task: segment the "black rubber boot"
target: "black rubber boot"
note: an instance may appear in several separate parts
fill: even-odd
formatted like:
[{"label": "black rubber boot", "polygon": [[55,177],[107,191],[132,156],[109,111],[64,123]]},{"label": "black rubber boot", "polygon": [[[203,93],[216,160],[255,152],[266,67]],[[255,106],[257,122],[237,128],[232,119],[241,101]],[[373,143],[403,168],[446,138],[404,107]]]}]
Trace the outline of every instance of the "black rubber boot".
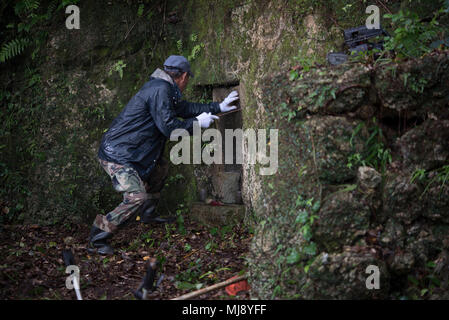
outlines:
[{"label": "black rubber boot", "polygon": [[112,248],[107,242],[107,240],[111,238],[113,234],[102,230],[94,226],[93,226],[91,230],[90,236],[89,239],[88,249],[87,249],[89,253],[97,253],[103,255],[113,255],[114,252]]},{"label": "black rubber boot", "polygon": [[147,199],[143,205],[142,211],[141,218],[142,223],[146,224],[157,223],[172,223],[176,221],[176,218],[172,217],[163,218],[159,217],[159,215],[156,210],[158,202],[158,200],[156,199]]}]

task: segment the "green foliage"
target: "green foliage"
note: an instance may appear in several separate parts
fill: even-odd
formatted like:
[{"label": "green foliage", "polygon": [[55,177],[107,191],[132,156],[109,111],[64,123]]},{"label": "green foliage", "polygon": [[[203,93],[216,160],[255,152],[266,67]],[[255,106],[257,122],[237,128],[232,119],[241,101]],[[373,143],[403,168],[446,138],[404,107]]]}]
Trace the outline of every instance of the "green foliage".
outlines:
[{"label": "green foliage", "polygon": [[318,90],[313,92],[309,97],[313,98],[316,97],[315,102],[315,106],[319,106],[320,107],[324,106],[324,102],[327,101],[328,97],[332,97],[332,99],[336,100],[336,91],[338,90],[330,85],[325,85],[321,87]]},{"label": "green foliage", "polygon": [[433,293],[441,288],[442,282],[437,272],[435,272],[436,263],[433,261],[428,261],[422,269],[419,274],[409,274],[407,277],[408,286],[407,291],[407,296],[401,298],[406,299],[418,300],[425,299],[431,297]]},{"label": "green foliage", "polygon": [[178,209],[176,211],[176,220],[178,228],[178,232],[183,235],[187,234],[186,233],[184,222],[184,217],[182,216],[188,212],[188,208],[185,207],[184,204],[180,204],[178,207]]},{"label": "green foliage", "polygon": [[192,247],[190,244],[186,243],[184,247],[184,251],[188,252],[191,251]]},{"label": "green foliage", "polygon": [[[383,135],[382,130],[377,123],[376,118],[373,118],[373,125],[369,130],[370,136],[366,142],[364,150],[362,154],[358,153],[352,154],[348,157],[348,168],[351,168],[356,165],[369,166],[379,171],[383,174],[385,173],[387,164],[391,163],[392,159],[390,149],[386,148],[383,141],[384,139]],[[353,148],[353,140],[355,137],[365,125],[365,123],[361,123],[355,128],[349,143]]]},{"label": "green foliage", "polygon": [[183,53],[183,42],[180,38],[178,41],[177,39],[176,45],[178,52],[179,55],[182,55]]},{"label": "green foliage", "polygon": [[138,8],[137,14],[139,18],[140,17],[143,15],[143,11],[145,6],[144,4],[140,4]]},{"label": "green foliage", "polygon": [[288,123],[289,122],[296,117],[297,113],[298,112],[302,110],[302,106],[298,106],[296,110],[289,108],[289,106],[284,102],[282,102],[280,108],[281,106],[281,115],[286,118],[287,118]]},{"label": "green foliage", "polygon": [[205,246],[205,248],[207,251],[214,252],[218,247],[217,243],[216,243],[212,240],[208,242],[207,242]]},{"label": "green foliage", "polygon": [[424,169],[416,169],[412,175],[410,182],[413,183],[417,182],[425,184],[424,190],[420,197],[420,200],[425,195],[430,187],[437,185],[440,189],[440,196],[444,189],[444,188],[448,188],[449,174],[449,165],[445,165],[440,168],[436,169],[437,170],[428,171]]},{"label": "green foliage", "polygon": [[423,93],[426,85],[427,85],[428,82],[429,81],[423,78],[416,78],[409,73],[405,73],[403,74],[404,82],[404,87],[409,87],[413,92],[418,93]]},{"label": "green foliage", "polygon": [[144,233],[140,236],[141,240],[151,248],[154,246],[155,240],[152,236],[153,230],[149,230],[148,232]]},{"label": "green foliage", "polygon": [[38,9],[40,5],[40,1],[38,0],[23,0],[17,2],[14,8],[16,15],[20,15],[25,14],[34,10]]},{"label": "green foliage", "polygon": [[175,285],[178,289],[191,290],[200,289],[203,285],[199,280],[199,278],[203,273],[202,269],[203,265],[200,257],[198,259],[189,263],[187,270],[181,273],[178,273],[175,277],[176,280]]},{"label": "green foliage", "polygon": [[21,0],[15,2],[14,9],[15,17],[11,19],[11,23],[7,24],[5,32],[6,36],[2,44],[0,52],[0,62],[3,63],[23,53],[27,47],[33,46],[34,48],[31,57],[35,59],[39,50],[41,45],[45,42],[47,32],[43,30],[42,26],[51,22],[52,18],[57,11],[61,11],[69,5],[73,4],[77,4],[80,0],[62,0],[64,1],[53,0],[43,6],[39,0]]},{"label": "green foliage", "polygon": [[18,39],[14,39],[7,43],[2,46],[0,53],[0,62],[4,62],[20,54],[24,51],[27,46],[29,46],[30,42],[27,38],[20,38]]},{"label": "green foliage", "polygon": [[122,61],[124,60],[118,60],[110,69],[108,75],[110,75],[111,76],[114,71],[119,73],[120,79],[123,79],[123,71],[126,66],[126,64]]},{"label": "green foliage", "polygon": [[[320,209],[321,205],[320,201],[316,201],[312,198],[307,199],[298,193],[289,210],[289,214],[284,214],[285,217],[291,217],[295,219],[291,222],[285,222],[290,225],[294,225],[296,232],[299,233],[301,239],[297,246],[287,247],[283,244],[286,242],[279,242],[274,253],[277,257],[274,262],[279,273],[275,274],[270,281],[274,287],[271,298],[279,297],[283,295],[282,288],[289,284],[293,284],[294,280],[288,278],[288,273],[294,268],[301,269],[305,274],[316,257],[318,251],[316,243],[313,240],[313,235],[312,226],[318,218],[317,214]],[[267,221],[263,221],[259,224],[263,227],[274,223],[269,217]],[[284,282],[284,286],[279,284]],[[277,222],[280,223],[279,218]]]},{"label": "green foliage", "polygon": [[192,33],[189,37],[189,42],[193,49],[189,50],[185,49],[184,46],[182,39],[177,40],[176,45],[178,52],[179,55],[187,56],[185,57],[191,62],[195,60],[198,57],[205,45],[202,43],[198,42],[198,36],[196,33]]},{"label": "green foliage", "polygon": [[295,62],[299,63],[296,67],[291,70],[290,75],[290,81],[294,81],[298,79],[301,80],[303,77],[304,73],[305,73],[309,72],[311,68],[315,65],[316,62],[314,58],[304,53],[302,49],[300,49],[297,56],[294,57]]},{"label": "green foliage", "polygon": [[292,101],[295,106],[293,109],[290,105],[285,102],[280,103],[281,116],[287,119],[288,122],[297,117],[298,115],[303,109],[304,104],[312,105],[316,108],[323,107],[325,106],[327,101],[331,99],[336,99],[336,95],[337,89],[331,85],[325,85],[317,87],[317,89],[309,93],[306,98],[300,101],[295,97],[292,98]]},{"label": "green foliage", "polygon": [[193,47],[190,54],[189,54],[187,58],[189,61],[193,61],[198,57],[200,52],[203,47],[204,49],[204,43],[197,43],[198,39],[198,38],[197,34],[193,33],[190,37],[190,41],[193,45]]},{"label": "green foliage", "polygon": [[11,23],[7,25],[7,29],[12,29],[7,33],[12,34],[12,38],[3,43],[0,52],[0,62],[3,63],[21,54],[31,43],[29,35],[34,25],[39,22],[46,19],[47,15],[39,15],[35,13],[40,6],[40,1],[36,0],[21,0],[16,3],[14,7],[14,11],[17,17],[21,20],[17,25],[17,31],[14,30],[15,24]]},{"label": "green foliage", "polygon": [[3,186],[0,189],[0,202],[4,199],[7,203],[8,213],[0,218],[3,223],[14,221],[18,221],[22,219],[26,201],[25,200],[30,194],[28,171],[38,163],[46,159],[46,155],[41,149],[35,138],[39,131],[43,109],[44,96],[38,86],[41,80],[40,74],[34,69],[27,68],[25,72],[25,78],[20,89],[12,92],[6,89],[0,90],[0,102],[4,108],[4,112],[0,112],[0,120],[2,124],[0,128],[0,184]]},{"label": "green foliage", "polygon": [[298,195],[296,202],[296,208],[303,208],[298,213],[296,218],[295,223],[300,225],[300,232],[306,243],[303,247],[303,253],[307,256],[314,256],[316,253],[316,244],[312,240],[312,226],[314,222],[318,217],[316,214],[320,208],[320,202],[318,201],[314,203],[314,199],[313,198],[306,200],[303,199],[301,195]]},{"label": "green foliage", "polygon": [[425,22],[414,12],[407,10],[401,10],[395,14],[388,14],[384,15],[385,18],[390,19],[395,30],[392,36],[386,38],[385,49],[387,51],[393,50],[400,58],[409,57],[419,57],[431,51],[430,43],[437,38],[439,30],[439,23],[437,20],[447,9],[443,7],[435,13],[433,18],[429,23]]},{"label": "green foliage", "polygon": [[172,175],[167,179],[167,183],[165,185],[166,187],[170,185],[178,183],[186,180],[186,179],[183,174],[179,173]]}]

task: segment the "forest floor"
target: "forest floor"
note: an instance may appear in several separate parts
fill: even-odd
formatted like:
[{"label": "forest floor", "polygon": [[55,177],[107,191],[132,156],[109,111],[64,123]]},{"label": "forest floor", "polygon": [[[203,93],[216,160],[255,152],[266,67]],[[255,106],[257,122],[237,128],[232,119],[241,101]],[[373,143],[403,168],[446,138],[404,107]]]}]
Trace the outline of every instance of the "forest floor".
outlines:
[{"label": "forest floor", "polygon": [[[111,242],[116,254],[108,257],[89,254],[86,249],[90,226],[86,224],[69,224],[56,226],[20,225],[4,225],[0,234],[0,299],[76,299],[75,291],[66,288],[66,270],[62,257],[62,250],[71,248],[80,271],[81,294],[85,300],[134,299],[133,291],[139,287],[146,270],[147,261],[152,257],[157,258],[161,266],[156,277],[164,273],[164,278],[156,291],[151,294],[151,299],[171,299],[192,291],[209,286],[245,272],[245,258],[252,235],[237,225],[232,228],[207,228],[185,217],[183,223],[146,225],[134,222],[120,230]],[[249,299],[249,291],[242,292],[235,296],[228,295],[224,287],[194,298],[195,299]]]}]

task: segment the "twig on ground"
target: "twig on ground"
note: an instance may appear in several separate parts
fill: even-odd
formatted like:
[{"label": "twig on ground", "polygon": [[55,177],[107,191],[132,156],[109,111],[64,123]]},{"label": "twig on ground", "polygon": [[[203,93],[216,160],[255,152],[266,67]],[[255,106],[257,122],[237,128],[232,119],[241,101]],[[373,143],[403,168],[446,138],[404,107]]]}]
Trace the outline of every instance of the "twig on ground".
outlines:
[{"label": "twig on ground", "polygon": [[213,285],[196,291],[191,292],[176,298],[170,300],[186,300],[217,289],[221,288],[239,281],[246,280],[248,276],[247,275],[243,275],[238,277],[229,279],[227,280]]}]

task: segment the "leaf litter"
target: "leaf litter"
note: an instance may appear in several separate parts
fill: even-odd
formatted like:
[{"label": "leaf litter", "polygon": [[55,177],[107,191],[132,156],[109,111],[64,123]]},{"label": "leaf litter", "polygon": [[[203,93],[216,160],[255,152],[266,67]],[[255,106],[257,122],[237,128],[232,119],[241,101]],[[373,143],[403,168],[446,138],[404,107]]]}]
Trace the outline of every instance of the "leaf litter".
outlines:
[{"label": "leaf litter", "polygon": [[[136,221],[122,228],[111,241],[116,254],[107,257],[89,254],[86,249],[90,226],[86,224],[71,224],[50,226],[28,225],[4,225],[0,238],[0,299],[63,300],[76,300],[75,292],[66,288],[67,275],[62,257],[62,249],[71,249],[80,270],[80,287],[84,300],[103,300],[108,299],[129,300],[135,299],[132,292],[137,289],[145,273],[147,260],[156,257],[161,266],[157,273],[165,276],[158,289],[150,295],[151,299],[171,299],[192,291],[229,279],[237,274],[245,272],[245,258],[252,235],[238,225],[221,229],[204,227],[186,216],[184,220],[183,228],[174,225],[145,225]],[[197,297],[194,299],[249,299],[249,292],[244,292],[234,297],[227,295],[224,287]]]}]

